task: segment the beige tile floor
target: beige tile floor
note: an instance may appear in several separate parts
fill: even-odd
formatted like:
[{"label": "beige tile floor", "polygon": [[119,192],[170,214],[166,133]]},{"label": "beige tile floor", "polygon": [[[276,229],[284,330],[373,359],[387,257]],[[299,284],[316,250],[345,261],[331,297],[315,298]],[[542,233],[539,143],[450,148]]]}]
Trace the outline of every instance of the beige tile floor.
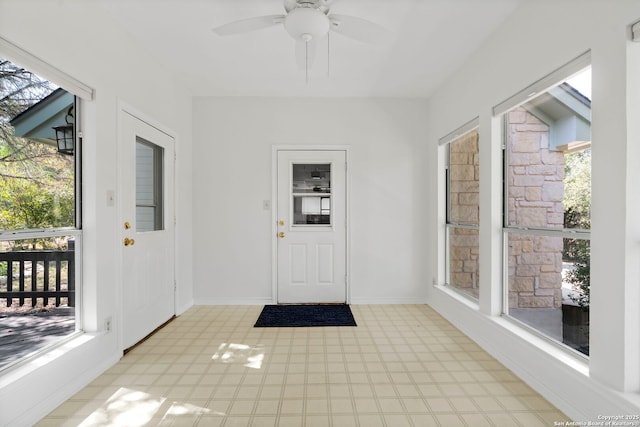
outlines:
[{"label": "beige tile floor", "polygon": [[568,420],[563,414],[429,307],[424,305],[352,305],[358,327],[292,328],[252,328],[262,307],[256,306],[197,306],[190,309],[125,356],[114,366],[43,419],[37,426],[323,426],[346,427],[509,426],[533,427],[553,425],[554,421]]}]

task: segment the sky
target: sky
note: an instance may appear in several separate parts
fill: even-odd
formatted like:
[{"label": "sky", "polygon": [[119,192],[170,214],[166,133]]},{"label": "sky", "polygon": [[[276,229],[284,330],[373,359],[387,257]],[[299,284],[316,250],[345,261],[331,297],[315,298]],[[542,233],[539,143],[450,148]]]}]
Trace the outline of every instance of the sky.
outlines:
[{"label": "sky", "polygon": [[591,69],[590,67],[567,79],[566,82],[572,86],[582,94],[591,100]]}]

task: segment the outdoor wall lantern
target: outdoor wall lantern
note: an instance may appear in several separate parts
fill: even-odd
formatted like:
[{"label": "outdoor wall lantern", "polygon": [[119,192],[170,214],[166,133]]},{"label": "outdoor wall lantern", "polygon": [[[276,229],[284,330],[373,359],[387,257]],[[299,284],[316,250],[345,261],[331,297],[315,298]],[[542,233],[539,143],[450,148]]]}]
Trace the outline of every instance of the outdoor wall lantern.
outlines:
[{"label": "outdoor wall lantern", "polygon": [[74,155],[74,128],[73,119],[74,119],[72,114],[73,106],[71,106],[68,111],[65,117],[66,125],[57,126],[53,127],[56,135],[57,148],[59,153],[70,155]]}]

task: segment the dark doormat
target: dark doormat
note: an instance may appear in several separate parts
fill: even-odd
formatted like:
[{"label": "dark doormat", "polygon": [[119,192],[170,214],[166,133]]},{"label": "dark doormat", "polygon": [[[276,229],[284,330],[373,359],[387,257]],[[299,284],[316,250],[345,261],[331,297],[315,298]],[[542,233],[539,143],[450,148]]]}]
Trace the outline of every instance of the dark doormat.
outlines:
[{"label": "dark doormat", "polygon": [[266,305],[263,309],[254,327],[305,327],[328,326],[357,326],[349,306],[345,304],[306,304],[304,305]]}]

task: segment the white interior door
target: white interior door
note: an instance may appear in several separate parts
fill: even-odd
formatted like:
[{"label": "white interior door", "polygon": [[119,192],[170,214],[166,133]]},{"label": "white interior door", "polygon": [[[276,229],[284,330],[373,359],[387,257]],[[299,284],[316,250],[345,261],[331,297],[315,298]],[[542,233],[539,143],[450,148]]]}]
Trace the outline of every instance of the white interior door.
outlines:
[{"label": "white interior door", "polygon": [[122,327],[123,349],[129,348],[173,316],[175,312],[174,271],[174,232],[173,187],[174,142],[173,138],[126,112],[121,110],[119,122],[120,128],[119,160],[120,178],[119,186],[121,219],[119,238],[122,251]]},{"label": "white interior door", "polygon": [[278,217],[277,234],[277,303],[345,303],[347,299],[346,238],[346,151],[301,151],[283,150],[278,152],[277,165],[277,213]]}]

